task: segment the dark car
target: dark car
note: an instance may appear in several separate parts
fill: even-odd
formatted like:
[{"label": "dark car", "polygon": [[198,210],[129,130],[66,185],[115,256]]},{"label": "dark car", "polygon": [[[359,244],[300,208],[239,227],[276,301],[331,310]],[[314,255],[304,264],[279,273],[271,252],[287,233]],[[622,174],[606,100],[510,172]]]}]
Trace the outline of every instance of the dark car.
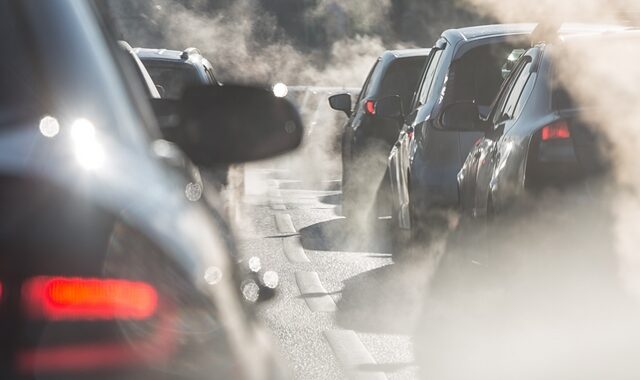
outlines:
[{"label": "dark car", "polygon": [[[514,57],[530,44],[528,37],[535,25],[527,24],[482,26],[447,30],[434,45],[428,65],[424,69],[417,92],[411,104],[407,104],[405,122],[388,161],[391,184],[394,225],[401,230],[416,230],[416,225],[425,223],[440,210],[456,206],[458,202],[456,175],[473,145],[482,135],[477,131],[453,133],[443,129],[439,119],[444,106],[464,101],[474,102],[483,113],[487,114]],[[394,115],[399,111],[392,108],[384,112]],[[436,227],[439,222],[434,218],[431,227]]]},{"label": "dark car", "polygon": [[[525,195],[551,188],[566,188],[607,172],[609,165],[607,157],[604,153],[607,142],[588,122],[590,112],[597,112],[595,105],[577,105],[562,84],[554,61],[555,57],[562,57],[568,46],[580,44],[586,49],[607,43],[609,37],[593,33],[587,36],[571,36],[555,43],[542,43],[529,50],[518,63],[511,76],[502,89],[488,120],[477,123],[486,129],[484,137],[477,142],[458,175],[461,205],[464,214],[479,219],[506,210]],[[631,33],[614,33],[616,39],[620,34],[628,37]],[[473,118],[473,110],[466,114]],[[629,40],[629,46],[638,42]],[[611,65],[616,61],[612,58]]]},{"label": "dark car", "polygon": [[[198,84],[219,86],[220,82],[215,77],[211,63],[195,48],[188,48],[183,51],[161,49],[139,48],[132,49],[144,65],[156,86],[161,89],[162,98],[173,99],[179,99],[188,86]],[[208,179],[210,184],[220,190],[229,183],[229,167],[225,165],[220,165],[207,171],[203,172]]]},{"label": "dark car", "polygon": [[376,105],[378,100],[392,96],[399,96],[406,105],[413,96],[422,69],[429,55],[430,49],[415,49],[408,50],[388,51],[381,55],[372,68],[352,109],[352,102],[350,94],[341,94],[330,96],[329,101],[332,108],[345,112],[350,117],[342,135],[342,156],[343,168],[342,179],[343,197],[342,214],[348,217],[367,216],[370,212],[377,216],[378,208],[383,206],[375,201],[379,191],[381,202],[388,193],[388,181],[383,181],[386,171],[386,162],[389,152],[395,141],[401,125],[400,121],[376,116]]},{"label": "dark car", "polygon": [[[175,134],[174,144],[163,140],[137,72],[111,34],[109,26],[99,11],[105,3],[97,1],[61,1],[1,0],[0,5],[0,49],[12,54],[0,62],[0,207],[2,214],[0,221],[0,373],[1,379],[127,379],[278,378],[280,365],[248,301],[260,287],[244,278],[236,264],[237,253],[226,223],[204,194],[190,186],[189,175],[169,163],[184,150],[197,165],[257,159],[296,147],[302,135],[299,117],[291,105],[266,89],[237,86],[193,87],[178,101],[181,119],[201,138],[195,140],[186,134]],[[240,140],[226,131],[237,130],[239,122],[257,138]],[[238,98],[255,112],[252,117],[234,108]],[[281,131],[284,123],[294,128]]]},{"label": "dark car", "polygon": [[162,88],[164,92],[163,97],[171,99],[177,99],[181,97],[184,90],[188,85],[199,84],[220,85],[214,74],[213,68],[209,61],[203,57],[199,50],[195,48],[188,48],[183,51],[160,49],[154,49],[137,47],[133,50],[137,55],[147,69],[151,77],[156,85]]},{"label": "dark car", "polygon": [[[389,170],[392,184],[394,215],[398,222],[394,223],[400,236],[408,235],[400,232],[408,231],[414,236],[425,237],[448,225],[450,211],[456,209],[459,205],[457,176],[474,144],[485,135],[474,123],[466,124],[469,110],[463,106],[455,108],[444,114],[445,110],[456,104],[473,104],[473,110],[487,116],[506,76],[511,70],[514,60],[531,44],[530,35],[534,30],[534,24],[506,24],[457,29],[445,31],[432,50],[430,61],[424,72],[419,89],[413,101],[412,111],[405,118],[405,124],[389,159]],[[576,34],[604,30],[611,27],[600,25],[567,24],[562,27],[560,34]],[[396,115],[397,111],[392,108],[385,109],[384,114]]]}]

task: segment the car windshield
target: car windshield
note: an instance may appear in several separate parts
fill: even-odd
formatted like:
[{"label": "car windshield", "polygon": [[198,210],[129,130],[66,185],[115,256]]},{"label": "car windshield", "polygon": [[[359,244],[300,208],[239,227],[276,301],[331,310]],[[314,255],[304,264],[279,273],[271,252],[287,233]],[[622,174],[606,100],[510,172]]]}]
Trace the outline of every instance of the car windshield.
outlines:
[{"label": "car windshield", "polygon": [[197,84],[202,82],[195,67],[187,63],[178,63],[146,59],[143,62],[155,84],[164,88],[164,97],[171,99],[179,99],[187,86]]},{"label": "car windshield", "polygon": [[417,85],[421,71],[424,66],[426,61],[426,57],[409,58],[401,59],[394,62],[388,69],[380,87],[378,97],[381,98],[394,95],[400,95],[403,105],[409,106]]}]

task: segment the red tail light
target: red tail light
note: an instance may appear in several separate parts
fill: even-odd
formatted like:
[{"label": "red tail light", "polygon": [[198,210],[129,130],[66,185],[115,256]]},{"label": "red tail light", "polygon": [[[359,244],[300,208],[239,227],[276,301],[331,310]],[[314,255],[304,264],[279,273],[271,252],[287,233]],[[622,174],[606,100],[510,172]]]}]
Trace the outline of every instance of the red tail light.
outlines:
[{"label": "red tail light", "polygon": [[365,103],[365,110],[367,114],[371,115],[375,115],[375,101],[371,100],[367,100]]},{"label": "red tail light", "polygon": [[561,120],[545,126],[542,130],[542,141],[556,140],[561,139],[568,139],[571,137],[568,122]]},{"label": "red tail light", "polygon": [[150,318],[157,310],[158,296],[156,290],[149,284],[124,280],[111,279],[49,277],[35,277],[24,283],[23,290],[23,300],[26,310],[31,317],[52,320],[84,320],[127,319],[138,320]]}]

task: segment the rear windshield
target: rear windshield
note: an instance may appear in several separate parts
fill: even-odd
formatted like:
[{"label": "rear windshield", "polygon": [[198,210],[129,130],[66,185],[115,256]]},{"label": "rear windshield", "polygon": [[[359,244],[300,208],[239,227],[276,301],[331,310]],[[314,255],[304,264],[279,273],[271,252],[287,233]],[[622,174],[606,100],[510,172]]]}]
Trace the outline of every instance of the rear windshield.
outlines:
[{"label": "rear windshield", "polygon": [[448,96],[450,101],[456,102],[463,101],[473,101],[482,107],[491,106],[498,92],[503,81],[503,72],[513,53],[518,47],[507,42],[478,47],[470,51],[453,63],[449,73]]},{"label": "rear windshield", "polygon": [[422,70],[426,62],[427,57],[412,57],[398,60],[391,64],[381,84],[378,96],[380,98],[395,95],[399,95],[402,100],[402,104],[406,106],[410,105],[414,93],[418,84]]},{"label": "rear windshield", "polygon": [[142,60],[153,81],[156,85],[161,86],[164,90],[164,98],[177,99],[181,98],[184,90],[187,86],[201,83],[202,82],[195,67],[187,63],[179,63],[151,60]]}]

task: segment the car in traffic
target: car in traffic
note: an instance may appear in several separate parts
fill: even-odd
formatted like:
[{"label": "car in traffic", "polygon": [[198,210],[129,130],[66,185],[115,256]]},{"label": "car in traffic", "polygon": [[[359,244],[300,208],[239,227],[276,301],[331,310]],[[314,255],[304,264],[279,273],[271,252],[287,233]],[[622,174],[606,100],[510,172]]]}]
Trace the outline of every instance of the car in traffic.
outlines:
[{"label": "car in traffic", "polygon": [[139,58],[147,69],[155,84],[161,88],[163,93],[163,97],[171,99],[179,99],[187,86],[195,84],[221,85],[214,75],[214,71],[212,65],[201,53],[197,48],[188,48],[182,51],[163,49],[136,47],[132,50]]},{"label": "car in traffic", "polygon": [[482,135],[478,131],[452,133],[444,129],[440,123],[440,114],[445,106],[468,100],[477,105],[481,112],[487,113],[504,79],[504,75],[515,54],[530,45],[528,36],[536,25],[530,24],[502,24],[445,30],[438,41],[434,44],[430,58],[422,73],[418,88],[411,103],[402,105],[394,98],[380,100],[378,109],[381,116],[396,118],[400,117],[404,124],[387,160],[391,182],[394,237],[405,235],[423,235],[447,224],[440,219],[441,212],[457,205],[457,192],[456,175],[473,145]]},{"label": "car in traffic", "polygon": [[502,89],[488,118],[484,120],[479,119],[475,107],[468,104],[455,105],[445,112],[455,112],[470,118],[469,123],[484,129],[484,136],[474,146],[458,175],[461,211],[466,216],[474,218],[490,218],[507,210],[529,195],[553,188],[560,189],[570,188],[584,181],[607,173],[610,165],[606,137],[589,123],[589,114],[596,111],[597,104],[584,105],[576,101],[561,79],[557,59],[567,54],[567,48],[576,45],[585,48],[602,44],[613,38],[630,37],[631,32],[617,33],[607,32],[604,36],[600,33],[593,33],[586,36],[572,36],[558,37],[555,43],[539,43],[523,56]]},{"label": "car in traffic", "polygon": [[[396,242],[401,244],[414,237],[426,238],[448,228],[451,223],[451,213],[459,206],[458,174],[471,150],[485,134],[474,124],[464,124],[468,110],[462,104],[474,104],[473,110],[486,117],[489,113],[506,75],[510,73],[514,62],[531,44],[531,33],[539,34],[542,29],[533,24],[502,24],[447,30],[435,44],[428,66],[424,71],[421,82],[408,115],[403,115],[396,99],[382,99],[379,105],[379,113],[388,117],[403,116],[405,123],[396,144],[389,157],[389,169],[393,196],[392,201]],[[590,33],[615,29],[620,27],[604,25],[576,24],[563,24],[558,33],[562,35]]]},{"label": "car in traffic", "polygon": [[[2,182],[0,232],[0,341],[0,379],[165,379],[184,378],[257,379],[282,377],[279,361],[249,302],[260,298],[263,285],[243,276],[238,266],[236,249],[224,219],[206,198],[214,194],[200,192],[190,181],[189,175],[170,163],[185,154],[198,166],[258,159],[295,148],[303,134],[298,113],[286,100],[275,97],[270,89],[242,86],[199,86],[187,88],[181,100],[153,99],[158,109],[178,107],[181,123],[168,142],[159,128],[135,68],[112,34],[101,2],[64,0],[47,2],[2,0],[0,4],[0,49],[11,52],[11,59],[0,61],[0,178]],[[232,132],[246,129],[259,125],[248,139]],[[254,111],[250,115],[237,109],[237,98]]]},{"label": "car in traffic", "polygon": [[406,50],[385,51],[375,62],[354,104],[349,93],[336,94],[328,98],[332,109],[344,112],[349,118],[342,134],[342,196],[342,214],[348,217],[358,216],[362,219],[370,215],[377,216],[385,213],[389,192],[386,176],[386,162],[388,154],[396,139],[401,125],[400,121],[376,115],[376,104],[379,99],[397,95],[408,105],[416,88],[421,71],[430,53],[430,49],[410,49]]}]

